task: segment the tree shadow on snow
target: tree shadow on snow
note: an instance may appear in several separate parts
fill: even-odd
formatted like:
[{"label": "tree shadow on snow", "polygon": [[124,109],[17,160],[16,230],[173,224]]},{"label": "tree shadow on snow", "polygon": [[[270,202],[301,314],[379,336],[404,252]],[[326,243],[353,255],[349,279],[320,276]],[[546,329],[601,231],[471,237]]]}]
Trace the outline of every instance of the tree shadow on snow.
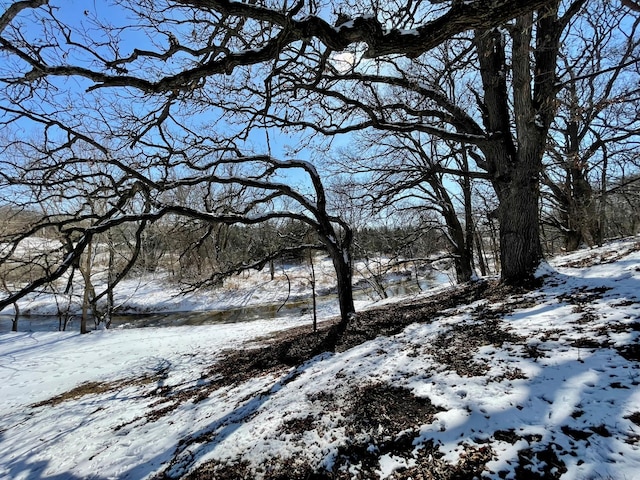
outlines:
[{"label": "tree shadow on snow", "polygon": [[[554,314],[548,299],[557,297],[559,303],[575,307],[576,321],[584,331],[584,338],[556,338],[552,335],[532,341],[523,338],[510,354],[511,361],[528,363],[528,370],[536,373],[514,378],[486,378],[486,389],[493,382],[505,390],[501,398],[467,401],[463,410],[435,413],[436,420],[415,418],[414,429],[410,428],[393,442],[394,454],[413,459],[413,464],[399,469],[393,478],[410,478],[427,471],[436,478],[460,478],[461,471],[475,475],[485,474],[493,478],[556,479],[569,469],[580,478],[615,477],[615,462],[640,465],[640,456],[633,453],[638,422],[630,403],[638,393],[640,381],[640,360],[635,352],[608,341],[588,341],[590,322],[598,319],[584,314],[597,300],[618,301],[609,291],[617,282],[627,282],[624,291],[640,292],[640,282],[626,274],[600,279],[588,279],[554,274],[544,286],[545,304],[522,310],[522,297],[514,301],[495,291],[488,303],[502,301],[513,310],[484,311],[473,320],[487,323],[486,339],[473,330],[463,340],[467,348],[513,341],[495,331],[495,323],[506,319],[514,325],[532,315]],[[182,478],[201,459],[219,447],[260,410],[272,396],[312,367],[331,356],[319,351],[343,351],[381,334],[392,335],[414,322],[428,322],[445,310],[492,295],[485,281],[443,294],[441,299],[427,299],[424,304],[406,304],[359,314],[344,337],[325,332],[316,337],[296,333],[268,347],[269,355],[262,350],[248,350],[229,357],[227,381],[236,385],[253,377],[289,366],[299,365],[269,387],[252,396],[244,403],[182,440],[174,451],[162,453],[152,464],[166,464],[155,479]],[[342,472],[308,469],[298,477],[292,471],[288,477],[276,476],[265,478],[348,478],[349,462],[359,462],[360,469],[369,455],[369,474],[377,471],[380,455],[391,450],[366,444],[345,446]],[[437,448],[452,445],[459,451],[458,464],[466,462],[471,466],[465,470],[447,470]],[[616,335],[629,331],[628,344],[637,344],[636,317],[610,325]],[[376,390],[353,389],[356,395],[365,395],[359,400],[363,405],[375,401]],[[449,394],[473,395],[462,376]],[[126,474],[127,479],[148,475],[155,470],[141,465]],[[400,418],[399,413],[389,409],[403,409],[403,401],[386,406],[386,418]],[[238,472],[250,472],[240,467],[216,478],[243,478]],[[623,298],[627,307],[635,308],[639,297]],[[363,407],[361,414],[375,417],[374,409]],[[469,385],[481,373],[469,371]],[[188,478],[208,478],[205,470]],[[417,383],[406,378],[406,386],[415,389]],[[422,373],[418,381],[429,382],[429,376]],[[397,394],[397,389],[387,388],[386,395]],[[607,337],[608,333],[599,329],[598,336]],[[472,338],[479,338],[477,346]]]}]

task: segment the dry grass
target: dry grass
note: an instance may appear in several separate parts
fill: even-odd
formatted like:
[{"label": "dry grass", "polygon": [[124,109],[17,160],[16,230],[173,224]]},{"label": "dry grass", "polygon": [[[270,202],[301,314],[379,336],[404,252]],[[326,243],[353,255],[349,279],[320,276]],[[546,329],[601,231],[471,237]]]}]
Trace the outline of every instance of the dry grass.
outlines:
[{"label": "dry grass", "polygon": [[44,406],[56,406],[65,402],[79,399],[91,395],[97,395],[109,392],[119,391],[126,387],[135,386],[143,386],[155,382],[163,376],[165,372],[156,372],[135,377],[104,382],[89,382],[83,383],[72,389],[50,398],[34,404],[30,405],[31,408],[36,408]]}]

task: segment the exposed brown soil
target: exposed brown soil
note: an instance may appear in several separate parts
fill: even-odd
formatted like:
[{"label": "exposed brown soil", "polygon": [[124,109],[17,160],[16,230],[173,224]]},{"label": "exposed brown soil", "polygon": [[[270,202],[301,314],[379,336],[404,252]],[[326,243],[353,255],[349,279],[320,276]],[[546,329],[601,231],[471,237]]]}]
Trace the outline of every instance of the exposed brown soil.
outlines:
[{"label": "exposed brown soil", "polygon": [[475,282],[451,288],[440,294],[419,302],[410,302],[388,306],[357,313],[344,329],[332,322],[324,322],[316,332],[312,332],[309,327],[299,327],[280,332],[268,338],[257,339],[252,347],[227,352],[207,371],[203,373],[199,384],[188,388],[172,389],[166,386],[151,393],[162,398],[163,409],[149,412],[146,419],[153,420],[158,418],[182,403],[189,401],[197,402],[207,398],[214,391],[225,386],[234,385],[254,377],[274,373],[283,373],[324,352],[341,352],[382,335],[395,335],[411,324],[429,322],[446,310],[471,303],[485,297],[495,288],[502,288],[488,282]]},{"label": "exposed brown soil", "polygon": [[590,255],[580,260],[565,262],[562,266],[566,267],[579,268],[591,266],[599,264],[613,263],[625,257],[631,253],[640,250],[640,242],[637,241],[628,248],[618,251],[610,251],[601,255]]},{"label": "exposed brown soil", "polygon": [[464,322],[456,324],[451,330],[441,333],[429,348],[428,353],[435,357],[439,363],[447,366],[461,376],[483,376],[489,369],[489,365],[474,361],[473,357],[478,347],[488,345],[500,346],[506,342],[514,343],[521,342],[522,338],[502,329],[495,317],[496,312],[493,308],[488,315],[484,315],[485,308],[475,314],[475,319],[486,319],[469,323]]},{"label": "exposed brown soil", "polygon": [[[480,346],[512,343],[524,346],[526,355],[536,358],[545,355],[533,344],[527,345],[526,340],[504,329],[501,319],[515,310],[532,306],[534,301],[523,291],[488,282],[477,282],[454,287],[428,298],[359,312],[344,329],[333,322],[325,322],[317,332],[311,332],[309,327],[294,328],[257,340],[241,349],[223,352],[196,384],[148,387],[147,396],[156,400],[144,417],[132,420],[151,422],[163,417],[184,403],[204,401],[217,389],[238,385],[250,379],[272,374],[288,382],[294,368],[324,352],[342,352],[381,335],[396,335],[410,324],[430,322],[443,315],[468,315],[468,319],[455,322],[428,345],[419,346],[418,355],[429,354],[440,364],[462,376],[485,375],[489,366],[472,359]],[[310,400],[324,412],[341,412],[336,426],[345,429],[349,440],[340,446],[330,471],[311,466],[303,458],[277,459],[259,470],[245,462],[222,463],[217,461],[207,462],[181,477],[170,476],[167,472],[178,466],[180,454],[189,450],[189,445],[203,444],[213,440],[211,431],[184,439],[176,449],[174,460],[165,465],[166,469],[156,475],[155,479],[182,478],[190,480],[213,479],[221,480],[262,478],[266,480],[297,479],[360,479],[377,478],[381,456],[387,454],[413,459],[410,466],[395,471],[390,478],[397,480],[467,479],[481,476],[494,454],[489,442],[479,445],[462,444],[463,452],[455,465],[444,461],[437,446],[430,442],[414,445],[420,426],[429,424],[440,410],[428,398],[416,397],[408,390],[384,383],[351,386],[339,396],[327,391]],[[524,449],[519,452],[517,476],[524,479],[557,479],[566,469],[553,446],[542,449]],[[102,393],[133,384],[147,384],[158,378],[159,374],[119,382],[86,384],[33,406],[52,405],[91,394]],[[576,306],[582,314],[581,323],[587,324],[591,322],[589,302],[599,299],[606,289],[576,290],[576,295],[560,299]],[[284,422],[281,435],[301,436],[320,427],[319,419],[311,414]],[[578,441],[595,435],[606,436],[609,432],[597,426],[579,430],[571,429],[563,433]],[[495,440],[514,443],[523,438],[513,431],[496,431]],[[572,340],[576,346],[592,348],[607,347],[586,337]],[[628,346],[619,352],[634,360],[638,358],[637,350]],[[504,375],[509,378],[525,378],[517,368]],[[545,471],[533,472],[531,465],[546,465]],[[467,305],[480,300],[477,307],[470,313]],[[637,323],[623,326],[634,331]],[[529,443],[536,443],[540,439],[526,438]],[[500,478],[502,472],[490,472]],[[611,329],[623,327],[613,323]],[[631,420],[637,424],[636,413]]]},{"label": "exposed brown soil", "polygon": [[[330,471],[316,471],[305,465],[298,464],[293,460],[286,460],[267,467],[259,473],[262,478],[273,480],[366,480],[379,477],[376,471],[378,467],[377,456],[383,452],[373,451],[366,445],[348,445],[341,449],[335,467]],[[465,445],[460,460],[455,466],[442,460],[442,456],[431,442],[427,442],[415,453],[415,465],[395,471],[387,478],[391,480],[465,480],[478,478],[485,469],[485,465],[492,459],[493,452],[490,447]],[[183,478],[183,480],[245,480],[254,479],[256,474],[246,463],[224,464],[209,462]],[[394,452],[400,455],[410,453],[413,449],[411,438],[407,435],[392,443],[395,449],[385,449],[384,453]],[[354,464],[358,465],[358,473],[353,473],[344,468]]]},{"label": "exposed brown soil", "polygon": [[[477,345],[500,344],[505,341],[517,341],[516,337],[499,329],[496,319],[511,312],[517,306],[521,309],[527,302],[520,297],[512,304],[504,303],[506,297],[521,291],[496,283],[482,281],[457,286],[425,299],[406,302],[360,312],[350,320],[346,328],[342,328],[333,321],[323,322],[317,332],[310,331],[310,327],[298,327],[280,332],[270,337],[257,339],[252,347],[224,352],[222,356],[209,370],[204,372],[197,386],[160,386],[149,392],[148,396],[158,398],[158,408],[152,408],[146,415],[146,421],[153,421],[172,411],[179,405],[189,401],[198,402],[208,397],[213,391],[224,386],[234,385],[254,377],[272,373],[282,373],[324,352],[341,352],[382,335],[395,335],[412,323],[428,323],[446,311],[484,299],[494,306],[480,306],[475,314],[476,324],[453,327],[451,332],[443,333],[430,349],[428,353],[438,356],[439,360],[462,375],[482,375],[486,366],[471,364],[458,347],[463,342],[470,356]],[[83,384],[59,395],[33,405],[37,407],[56,404],[90,395],[114,391],[133,385],[150,384],[167,373],[160,370],[143,376],[108,382],[92,382]]]},{"label": "exposed brown soil", "polygon": [[[443,461],[437,447],[429,441],[416,449],[412,441],[418,436],[414,426],[428,423],[434,414],[442,410],[432,405],[428,399],[414,397],[407,390],[387,385],[374,384],[356,388],[353,392],[351,406],[345,410],[345,419],[353,438],[360,438],[360,442],[353,442],[340,448],[338,457],[331,471],[311,469],[308,465],[290,460],[272,464],[259,472],[262,478],[270,480],[298,479],[339,480],[377,478],[380,456],[386,454],[415,459],[413,466],[395,471],[389,478],[395,480],[461,480],[481,477],[493,455],[493,451],[489,445],[479,446],[463,445],[464,451],[455,465]],[[519,454],[518,478],[542,480],[558,478],[567,470],[552,446],[542,450],[524,449]],[[212,461],[183,478],[190,480],[252,478],[256,473],[246,463],[228,464]],[[514,444],[523,437],[531,444],[540,441],[542,437],[538,435],[521,436],[511,431],[495,431],[493,439]],[[301,433],[315,428],[315,420],[312,415],[284,425],[288,433]],[[587,438],[594,434],[610,436],[605,427],[601,426],[582,431],[572,430],[569,434],[575,438]],[[541,462],[544,467],[542,472],[534,472],[528,467]],[[322,397],[329,409],[333,398],[329,394]],[[357,474],[349,473],[348,467],[357,465]],[[503,478],[501,472],[492,472]]]},{"label": "exposed brown soil", "polygon": [[[352,440],[339,448],[337,458],[331,471],[323,470],[315,470],[303,462],[298,462],[294,459],[279,460],[270,465],[265,465],[259,473],[263,478],[272,480],[297,479],[351,479],[355,477],[347,471],[350,466],[357,465],[358,471],[357,478],[367,479],[377,477],[376,471],[379,467],[379,456],[385,454],[392,454],[409,457],[414,449],[413,440],[419,433],[414,430],[415,426],[432,421],[433,415],[441,410],[431,404],[428,399],[415,397],[408,390],[384,384],[372,384],[354,388],[346,407],[342,407],[343,417],[338,426],[344,426]],[[214,478],[219,479],[254,478],[255,474],[247,464],[241,462],[232,465],[213,461],[202,466],[184,478],[190,480]],[[282,433],[300,435],[317,427],[312,416],[285,423]],[[425,446],[418,456],[420,462],[433,462],[434,455],[439,456],[435,447]],[[336,407],[332,394],[316,399],[322,402],[328,411]],[[437,461],[439,469],[444,471],[447,466],[443,461]]]},{"label": "exposed brown soil", "polygon": [[640,412],[635,412],[625,418],[629,419],[631,421],[635,424],[639,426],[640,426]]},{"label": "exposed brown soil", "polygon": [[[453,334],[444,334],[434,350],[453,349],[459,357],[460,351],[449,344],[452,339],[466,343],[468,351],[473,352],[474,347],[491,344],[500,345],[506,341],[514,342],[520,340],[515,336],[498,328],[498,319],[518,308],[530,306],[532,302],[517,294],[525,291],[492,282],[483,281],[460,285],[428,298],[373,309],[357,313],[349,322],[345,329],[340,329],[338,325],[326,324],[313,334],[308,327],[300,327],[281,332],[268,339],[257,339],[266,346],[230,352],[207,373],[207,377],[217,377],[214,388],[243,381],[254,376],[296,366],[323,352],[342,352],[380,336],[390,336],[399,333],[409,325],[416,323],[429,323],[444,312],[484,299],[488,301],[474,312],[475,323],[453,327]],[[511,303],[506,302],[512,294]]]}]

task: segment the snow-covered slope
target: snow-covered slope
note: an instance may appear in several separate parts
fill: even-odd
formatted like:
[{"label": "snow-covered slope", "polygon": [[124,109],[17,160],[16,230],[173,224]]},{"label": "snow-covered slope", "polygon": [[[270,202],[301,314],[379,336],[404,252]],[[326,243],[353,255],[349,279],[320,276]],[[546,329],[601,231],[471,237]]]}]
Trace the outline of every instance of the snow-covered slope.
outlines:
[{"label": "snow-covered slope", "polygon": [[640,470],[640,244],[637,238],[557,258],[539,272],[544,276],[543,288],[522,295],[493,288],[486,299],[444,310],[428,322],[411,324],[395,336],[376,338],[339,353],[324,353],[289,369],[264,369],[264,374],[232,382],[215,373],[215,364],[224,348],[257,348],[247,340],[297,323],[260,321],[245,324],[102,331],[83,336],[73,333],[8,333],[0,335],[0,478],[114,479],[179,478],[195,471],[194,478],[303,478],[313,472],[326,478],[447,478],[455,474],[488,478],[633,479]]}]

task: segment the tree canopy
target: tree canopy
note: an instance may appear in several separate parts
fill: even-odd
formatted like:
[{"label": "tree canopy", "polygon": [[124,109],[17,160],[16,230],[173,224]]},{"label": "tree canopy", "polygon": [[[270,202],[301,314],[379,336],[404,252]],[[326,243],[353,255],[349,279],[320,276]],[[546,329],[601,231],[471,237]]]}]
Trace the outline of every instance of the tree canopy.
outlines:
[{"label": "tree canopy", "polygon": [[[58,231],[64,245],[55,263],[29,285],[16,288],[0,303],[0,307],[80,266],[80,258],[90,247],[92,236],[126,225],[138,234],[167,215],[217,224],[252,224],[286,218],[309,225],[332,256],[343,289],[351,290],[351,227],[327,201],[324,175],[311,160],[311,141],[360,132],[389,147],[351,151],[353,165],[372,167],[368,179],[384,189],[383,179],[394,178],[395,186],[371,195],[390,203],[406,189],[421,188],[444,220],[460,280],[473,277],[473,242],[482,244],[482,237],[474,233],[473,181],[490,186],[497,203],[491,214],[498,222],[502,281],[528,285],[544,253],[540,239],[540,188],[549,188],[564,211],[573,208],[558,183],[558,171],[584,179],[586,169],[566,168],[549,174],[554,143],[563,133],[557,121],[559,111],[578,116],[578,106],[567,103],[579,82],[612,72],[611,81],[599,83],[594,117],[585,121],[582,128],[596,150],[606,143],[592,127],[595,115],[613,114],[612,101],[635,105],[637,89],[617,90],[623,71],[633,76],[639,54],[633,1],[611,6],[621,20],[609,33],[588,25],[589,0],[511,0],[433,1],[301,0],[296,2],[191,0],[97,1],[78,9],[76,4],[51,0],[26,0],[0,3],[0,124],[5,127],[0,139],[1,183],[9,209],[41,214],[27,229],[7,236],[3,262],[10,262],[19,242],[46,229]],[[567,48],[567,32],[572,30],[611,50],[617,65],[590,64]],[[606,138],[627,140],[638,133],[634,122],[618,122]],[[288,150],[271,147],[273,138],[295,138]],[[344,320],[353,312],[353,300],[342,298]],[[402,148],[418,159],[419,168],[408,167]],[[462,205],[448,189],[453,177],[459,186]],[[561,166],[568,149],[560,146],[554,150]],[[137,258],[134,247],[120,277]],[[333,157],[325,154],[329,139],[318,148],[329,164]],[[305,181],[288,176],[293,169],[304,173]],[[608,35],[625,39],[613,46]],[[374,150],[380,161],[367,161]],[[408,179],[396,175],[412,171]]]}]

